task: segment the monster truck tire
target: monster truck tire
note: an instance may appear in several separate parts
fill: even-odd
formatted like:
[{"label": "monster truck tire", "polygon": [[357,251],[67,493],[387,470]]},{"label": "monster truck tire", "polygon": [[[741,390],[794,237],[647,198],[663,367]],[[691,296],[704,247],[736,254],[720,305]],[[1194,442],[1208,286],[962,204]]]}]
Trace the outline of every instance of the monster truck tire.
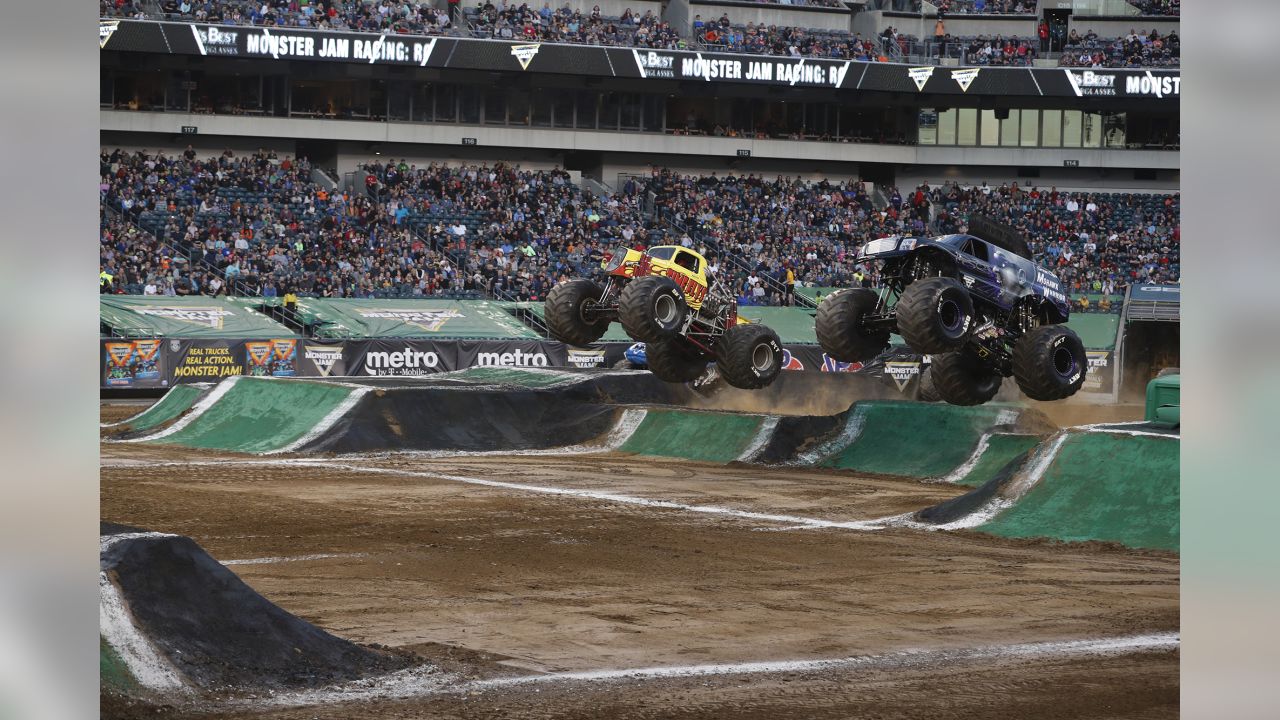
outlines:
[{"label": "monster truck tire", "polygon": [[930,370],[934,387],[939,397],[949,404],[965,406],[981,405],[991,400],[1000,389],[1003,378],[978,358],[967,352],[959,351],[932,355]]},{"label": "monster truck tire", "polygon": [[646,358],[649,370],[660,380],[673,383],[682,383],[694,381],[703,374],[708,364],[708,357],[681,338],[646,343]]},{"label": "monster truck tire", "polygon": [[819,306],[816,314],[815,329],[820,345],[829,356],[841,362],[863,362],[873,359],[888,346],[890,335],[887,331],[867,333],[862,330],[860,321],[862,317],[874,311],[878,303],[878,296],[874,291],[867,289],[850,289],[830,295]]},{"label": "monster truck tire", "polygon": [[906,288],[896,306],[898,332],[909,347],[923,354],[944,353],[957,350],[966,343],[974,325],[974,311],[972,300],[962,283],[952,278],[932,277],[915,281]]},{"label": "monster truck tire", "polygon": [[644,276],[630,281],[623,289],[619,298],[619,318],[628,335],[637,340],[648,343],[658,342],[676,337],[682,327],[688,311],[683,291],[672,279],[662,276]]},{"label": "monster truck tire", "polygon": [[1076,393],[1083,384],[1088,368],[1088,359],[1081,340],[1075,332],[1062,325],[1036,327],[1023,335],[1014,346],[1012,354],[1013,375],[1023,393],[1033,400],[1048,401],[1063,399]]},{"label": "monster truck tire", "polygon": [[749,324],[736,326],[728,329],[717,344],[717,368],[720,374],[729,385],[743,389],[758,389],[768,386],[777,378],[782,366],[782,350],[779,336],[771,329],[762,325]]},{"label": "monster truck tire", "polygon": [[942,400],[935,385],[933,378],[932,366],[931,365],[924,368],[919,375],[917,390],[917,400],[921,402],[938,402]]},{"label": "monster truck tire", "polygon": [[545,302],[545,317],[548,330],[554,338],[570,345],[581,346],[588,345],[600,339],[608,329],[609,321],[605,319],[586,320],[584,310],[588,305],[599,302],[603,294],[603,288],[592,280],[578,279],[559,284],[551,289]]}]

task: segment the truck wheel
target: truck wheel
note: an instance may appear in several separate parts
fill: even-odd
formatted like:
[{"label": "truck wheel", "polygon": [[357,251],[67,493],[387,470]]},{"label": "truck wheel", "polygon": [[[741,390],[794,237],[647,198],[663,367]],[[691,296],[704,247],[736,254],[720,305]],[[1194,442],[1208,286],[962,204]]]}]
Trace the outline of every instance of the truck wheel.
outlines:
[{"label": "truck wheel", "polygon": [[866,315],[875,311],[878,301],[878,295],[872,290],[859,288],[834,293],[823,300],[816,313],[815,329],[820,345],[829,356],[841,362],[863,362],[873,359],[888,346],[890,334],[886,331],[867,333],[861,327],[861,319]]},{"label": "truck wheel", "polygon": [[555,339],[574,346],[586,346],[600,339],[608,329],[609,320],[600,318],[588,320],[584,311],[590,306],[598,304],[603,294],[603,288],[592,280],[578,279],[559,284],[551,289],[543,306],[548,330]]},{"label": "truck wheel", "polygon": [[1035,328],[1026,333],[1015,343],[1012,354],[1013,375],[1023,393],[1033,400],[1048,401],[1063,399],[1076,393],[1083,384],[1088,368],[1088,359],[1081,340],[1075,332],[1063,325],[1049,325]]},{"label": "truck wheel", "polygon": [[716,364],[720,374],[730,386],[745,389],[758,389],[770,385],[777,377],[781,370],[782,350],[779,337],[773,330],[763,325],[750,324],[730,327],[720,339],[716,348],[717,354]]},{"label": "truck wheel", "polygon": [[933,384],[940,398],[950,404],[965,406],[980,405],[991,400],[999,390],[1003,379],[999,373],[968,352],[959,351],[933,355],[930,368]]},{"label": "truck wheel", "polygon": [[668,340],[647,343],[646,351],[649,370],[660,380],[673,383],[682,383],[694,381],[706,370],[709,358],[680,337]]},{"label": "truck wheel", "polygon": [[932,277],[915,281],[906,288],[896,306],[898,332],[909,347],[922,354],[944,353],[957,350],[966,343],[974,325],[974,310],[972,300],[964,286],[956,279],[945,277]]},{"label": "truck wheel", "polygon": [[924,368],[921,372],[918,379],[917,394],[917,400],[921,402],[928,402],[933,403],[943,400],[939,394],[933,378],[932,365]]},{"label": "truck wheel", "polygon": [[674,338],[682,327],[688,311],[683,291],[673,280],[664,276],[644,276],[630,281],[623,289],[619,298],[619,317],[624,328],[631,337],[639,341],[650,343]]}]

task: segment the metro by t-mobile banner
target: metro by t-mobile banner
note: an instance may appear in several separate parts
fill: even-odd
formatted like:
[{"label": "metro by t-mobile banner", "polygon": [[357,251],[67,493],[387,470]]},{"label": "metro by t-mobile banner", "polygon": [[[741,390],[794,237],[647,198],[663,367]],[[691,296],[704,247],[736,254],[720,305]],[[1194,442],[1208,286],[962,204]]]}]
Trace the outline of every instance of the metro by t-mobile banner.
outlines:
[{"label": "metro by t-mobile banner", "polygon": [[621,343],[585,348],[574,348],[555,341],[521,340],[470,340],[448,341],[412,340],[371,340],[348,342],[343,352],[346,374],[352,376],[418,376],[476,367],[610,367],[622,357],[627,344]]}]

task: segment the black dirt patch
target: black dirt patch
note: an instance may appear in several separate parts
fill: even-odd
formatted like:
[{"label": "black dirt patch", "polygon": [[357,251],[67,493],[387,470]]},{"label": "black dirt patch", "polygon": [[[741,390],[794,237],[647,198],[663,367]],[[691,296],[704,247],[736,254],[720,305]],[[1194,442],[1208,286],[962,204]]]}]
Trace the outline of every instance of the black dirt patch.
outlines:
[{"label": "black dirt patch", "polygon": [[936,524],[944,524],[955,521],[981,508],[1001,493],[1029,458],[1031,451],[1027,451],[1009,461],[996,474],[993,478],[981,486],[960,496],[920,511],[916,516],[921,521]]},{"label": "black dirt patch", "polygon": [[[206,690],[249,690],[318,687],[404,668],[414,663],[414,659],[361,646],[328,633],[296,617],[266,600],[187,537],[164,536],[118,540],[101,554],[101,568],[115,581],[140,631],[197,687]],[[137,529],[103,523],[103,533],[114,534]]]}]

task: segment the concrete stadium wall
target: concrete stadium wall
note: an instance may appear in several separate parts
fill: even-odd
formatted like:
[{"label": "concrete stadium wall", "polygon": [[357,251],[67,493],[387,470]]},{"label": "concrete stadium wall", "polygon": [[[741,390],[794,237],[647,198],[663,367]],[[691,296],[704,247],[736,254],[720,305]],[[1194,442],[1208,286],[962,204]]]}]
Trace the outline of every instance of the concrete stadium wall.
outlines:
[{"label": "concrete stadium wall", "polygon": [[[1000,16],[968,17],[957,15],[949,15],[944,18],[944,29],[953,36],[962,37],[985,35],[1000,35],[1005,37],[1016,36],[1024,38],[1036,37],[1037,31],[1037,19],[1033,16]],[[917,29],[919,25],[918,19],[913,23],[902,18],[896,18],[901,24],[890,22],[886,23],[910,34],[919,34]],[[925,29],[925,37],[933,38],[936,18],[926,18]]]},{"label": "concrete stadium wall", "polygon": [[119,149],[131,152],[142,150],[163,152],[167,154],[180,153],[190,144],[202,157],[216,155],[228,149],[237,154],[253,153],[260,149],[273,150],[278,154],[294,155],[297,142],[292,138],[263,136],[257,137],[230,135],[216,137],[200,136],[184,136],[171,133],[119,131],[103,130],[100,134],[100,147],[110,150]]},{"label": "concrete stadium wall", "polygon": [[547,170],[564,166],[563,153],[554,150],[514,148],[483,148],[455,146],[429,146],[390,143],[378,145],[379,156],[362,143],[340,143],[338,152],[337,169],[340,174],[354,172],[361,164],[402,159],[409,164],[421,167],[434,162],[452,165],[465,164],[490,164],[501,162],[517,165],[524,169],[538,169]]},{"label": "concrete stadium wall", "polygon": [[1166,193],[1179,191],[1180,175],[1178,170],[1158,171],[1156,180],[1135,180],[1131,171],[1119,170],[1100,171],[1095,169],[1043,168],[1039,177],[1017,177],[1018,167],[914,166],[902,169],[896,174],[899,188],[914,187],[927,180],[932,186],[942,183],[959,182],[962,186],[979,185],[984,181],[995,188],[1004,182],[1017,182],[1020,187],[1056,187],[1060,190],[1118,190]]},{"label": "concrete stadium wall", "polygon": [[[559,153],[578,151],[676,156],[683,155],[709,156],[737,160],[737,150],[751,150],[752,157],[795,160],[824,167],[832,163],[876,162],[903,165],[1060,167],[1064,151],[1059,148],[928,147],[679,136],[617,132],[433,124],[199,115],[101,110],[99,124],[104,134],[115,132],[154,133],[164,137],[177,137],[178,147],[186,147],[177,131],[183,125],[199,125],[201,134],[223,141],[221,136],[250,137],[248,145],[254,148],[278,141],[269,139],[323,138],[367,144],[369,155],[380,145],[405,144],[441,146],[424,150],[424,156],[461,153],[463,137],[476,138],[477,144],[458,157],[473,157],[469,152],[483,148],[501,148],[507,154],[538,150]],[[1180,152],[1100,149],[1073,149],[1069,152],[1085,168],[1178,170]]]},{"label": "concrete stadium wall", "polygon": [[[695,16],[700,15],[705,22],[711,22],[726,14],[734,25],[744,25],[748,23],[834,30],[850,30],[851,13],[843,8],[822,8],[802,6],[765,5],[747,2],[723,2],[674,0],[668,7],[669,18],[678,18],[680,11],[684,9],[686,20],[678,27],[686,33],[691,31]],[[676,7],[679,3],[685,7]]]}]

